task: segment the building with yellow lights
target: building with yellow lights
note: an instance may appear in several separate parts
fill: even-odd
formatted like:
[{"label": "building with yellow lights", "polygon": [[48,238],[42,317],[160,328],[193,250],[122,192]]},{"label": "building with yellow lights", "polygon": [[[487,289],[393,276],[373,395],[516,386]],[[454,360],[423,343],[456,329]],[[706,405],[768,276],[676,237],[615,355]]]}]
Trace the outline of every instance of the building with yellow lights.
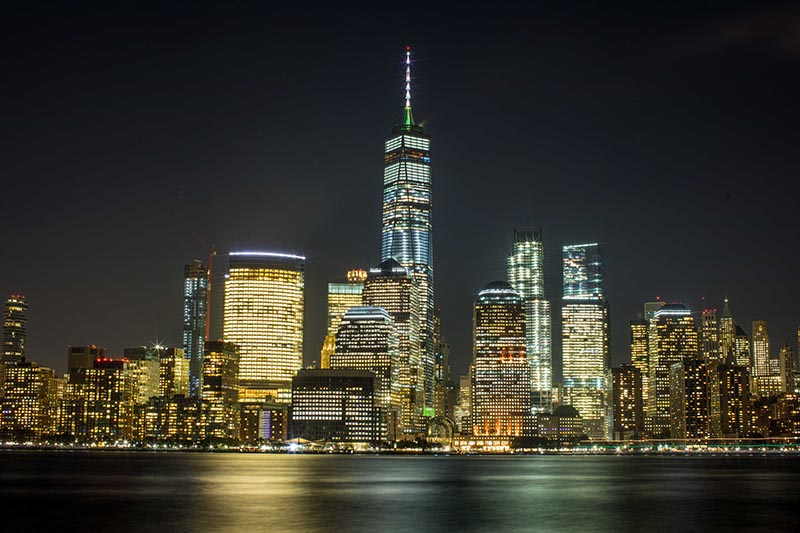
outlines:
[{"label": "building with yellow lights", "polygon": [[304,310],[304,272],[305,258],[297,255],[267,252],[232,252],[229,256],[229,268],[225,286],[223,325],[223,340],[239,345],[239,402],[260,403],[269,400],[289,403],[291,399],[291,380],[302,365]]},{"label": "building with yellow lights", "polygon": [[237,346],[232,343],[221,341],[206,341],[205,346],[205,351],[203,359],[202,399],[208,403],[208,434],[213,437],[224,439],[239,439],[239,423],[240,419],[238,405],[239,384],[238,379],[239,355]]},{"label": "building with yellow lights", "polygon": [[350,308],[362,305],[362,293],[367,275],[366,270],[354,269],[347,272],[347,283],[329,283],[327,298],[327,328],[322,350],[320,364],[321,368],[330,368],[330,357],[335,349],[335,338],[341,319]]},{"label": "building with yellow lights", "polygon": [[2,369],[4,373],[3,387],[0,391],[0,431],[8,438],[37,438],[54,433],[58,401],[59,381],[54,371],[32,362],[21,361],[14,363],[8,362]]}]

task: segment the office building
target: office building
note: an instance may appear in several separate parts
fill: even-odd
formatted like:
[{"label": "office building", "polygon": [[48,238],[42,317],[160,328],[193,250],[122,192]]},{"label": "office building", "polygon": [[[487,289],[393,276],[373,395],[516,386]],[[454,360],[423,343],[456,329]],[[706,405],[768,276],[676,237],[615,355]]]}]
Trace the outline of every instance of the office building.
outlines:
[{"label": "office building", "polygon": [[315,441],[329,441],[345,443],[365,443],[381,441],[381,414],[375,400],[375,374],[367,371],[323,369],[316,370],[304,369],[299,371],[292,381],[292,403],[290,413],[290,432],[292,438],[300,438]]},{"label": "office building", "polygon": [[671,439],[708,439],[710,427],[709,400],[709,381],[707,364],[694,356],[671,365],[669,374],[670,434]]},{"label": "office building", "polygon": [[496,436],[509,437],[522,435],[524,425],[531,412],[530,367],[527,359],[525,329],[526,325],[525,302],[521,295],[506,282],[496,281],[487,285],[478,295],[474,303],[473,326],[474,351],[472,389],[472,434],[476,436]]},{"label": "office building", "polygon": [[3,342],[2,361],[5,363],[19,363],[24,361],[27,327],[27,314],[28,304],[25,296],[16,294],[12,294],[5,303],[3,330]]},{"label": "office building", "polygon": [[190,361],[186,358],[182,348],[158,348],[159,357],[159,396],[169,399],[176,395],[188,396],[189,388],[189,367]]},{"label": "office building", "polygon": [[193,263],[184,267],[183,306],[183,348],[185,356],[189,359],[189,396],[199,399],[202,389],[204,343],[208,332],[208,309],[210,301],[209,270],[200,260],[195,260]]},{"label": "office building", "polygon": [[646,405],[646,401],[648,397],[649,359],[648,337],[649,323],[645,320],[632,320],[630,323],[630,348],[631,364],[639,370],[640,376],[642,383],[643,406]]},{"label": "office building", "polygon": [[650,427],[648,429],[654,437],[669,437],[671,429],[670,414],[671,410],[670,387],[670,374],[672,366],[686,359],[696,359],[698,352],[698,335],[691,312],[682,304],[666,304],[658,310],[650,324],[649,337],[650,370],[647,409]]},{"label": "office building", "polygon": [[223,323],[223,339],[239,346],[240,360],[239,367],[240,403],[262,403],[268,400],[286,403],[290,401],[292,376],[302,367],[304,302],[304,274],[305,258],[297,255],[267,252],[232,252],[229,256],[229,272],[225,284]]},{"label": "office building", "polygon": [[384,417],[383,424],[386,429],[382,436],[384,440],[394,441],[403,430],[401,421],[402,399],[400,377],[400,360],[399,339],[396,328],[391,316],[385,309],[378,307],[359,306],[350,308],[341,319],[336,337],[336,349],[330,360],[330,369],[370,371],[375,375],[375,398],[376,406],[381,408]]},{"label": "office building", "polygon": [[67,350],[68,354],[68,363],[67,368],[69,373],[73,372],[80,369],[92,368],[95,360],[99,358],[107,358],[106,349],[95,346],[97,345],[73,346],[69,345]]},{"label": "office building", "polygon": [[92,442],[101,442],[114,443],[128,440],[133,436],[135,387],[130,374],[127,370],[127,361],[123,359],[102,358],[94,361],[93,368],[78,371],[79,379],[85,385],[83,389],[85,437]]},{"label": "office building", "polygon": [[716,309],[703,309],[701,317],[700,342],[700,355],[703,360],[707,362],[711,362],[717,360],[721,357],[719,345],[719,326]]},{"label": "office building", "polygon": [[350,308],[362,305],[362,293],[367,274],[366,270],[354,269],[347,272],[347,283],[329,283],[327,297],[327,328],[320,359],[320,368],[330,368],[330,357],[335,349],[335,338],[341,319]]},{"label": "office building", "polygon": [[24,361],[16,361],[2,369],[4,374],[3,387],[0,391],[0,432],[7,439],[27,440],[46,436],[54,433],[57,409],[59,381],[54,371],[32,362]]},{"label": "office building", "polygon": [[639,368],[630,364],[624,364],[620,367],[612,368],[612,392],[613,426],[612,439],[619,440],[641,438],[644,430],[644,419],[642,373]]},{"label": "office building", "polygon": [[410,274],[407,269],[393,259],[389,259],[369,271],[362,295],[364,306],[384,308],[392,318],[397,332],[399,345],[399,378],[401,393],[401,422],[404,432],[413,434],[424,431],[426,426],[424,418],[424,371],[422,358],[420,320],[419,314],[420,308],[419,300],[420,290],[418,279]]},{"label": "office building", "polygon": [[205,345],[203,363],[202,398],[208,405],[208,435],[212,438],[238,440],[240,416],[238,406],[239,384],[238,380],[239,368],[239,358],[238,347],[232,343],[221,341],[206,341]]},{"label": "office building", "polygon": [[[736,355],[736,347],[735,343],[736,333],[736,326],[730,310],[728,297],[725,296],[723,309],[719,321],[719,352],[721,360],[725,360],[732,351]],[[737,355],[737,362],[740,363],[739,359]],[[746,364],[749,366],[749,362]]]},{"label": "office building", "polygon": [[736,365],[734,356],[730,354],[727,361],[716,360],[708,364],[709,394],[709,433],[712,438],[739,438],[746,437],[749,432],[749,415],[751,400],[749,371],[747,367]]},{"label": "office building", "polygon": [[733,351],[737,366],[745,366],[752,369],[751,343],[749,337],[743,329],[738,325],[734,325],[734,338]]},{"label": "office building", "polygon": [[603,291],[602,253],[598,244],[567,245],[563,247],[563,305],[562,310],[563,398],[561,403],[574,406],[581,415],[584,429],[591,438],[599,439],[606,438],[610,432],[611,413],[608,403],[610,371],[609,330],[609,310]]},{"label": "office building", "polygon": [[[435,347],[433,338],[434,290],[432,222],[432,204],[430,138],[414,119],[411,106],[411,69],[410,48],[406,48],[405,96],[402,122],[394,127],[384,146],[384,160],[381,262],[393,259],[406,268],[419,287],[417,316],[419,320],[420,346],[418,357],[422,387],[422,411],[433,406],[434,386]],[[365,301],[364,305],[375,305]]]},{"label": "office building", "polygon": [[779,366],[781,386],[781,392],[791,393],[795,391],[795,376],[796,374],[793,350],[787,341],[781,348],[779,354]]},{"label": "office building", "polygon": [[551,341],[551,306],[544,293],[544,256],[541,230],[537,231],[529,229],[515,229],[512,253],[507,260],[509,284],[518,291],[525,301],[526,315],[526,349],[532,377],[532,406],[534,411],[549,411],[552,407],[552,364]]}]

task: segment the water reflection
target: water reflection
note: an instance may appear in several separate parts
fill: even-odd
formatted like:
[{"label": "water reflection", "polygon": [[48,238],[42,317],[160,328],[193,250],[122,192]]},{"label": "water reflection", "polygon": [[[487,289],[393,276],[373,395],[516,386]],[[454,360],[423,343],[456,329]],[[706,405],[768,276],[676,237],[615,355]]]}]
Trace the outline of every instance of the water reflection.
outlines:
[{"label": "water reflection", "polygon": [[800,458],[565,457],[561,456],[510,457],[403,457],[231,454],[107,453],[14,453],[0,453],[0,497],[7,516],[14,516],[18,530],[40,530],[53,527],[124,531],[490,531],[587,531],[789,529],[794,525],[794,493],[799,489]]}]

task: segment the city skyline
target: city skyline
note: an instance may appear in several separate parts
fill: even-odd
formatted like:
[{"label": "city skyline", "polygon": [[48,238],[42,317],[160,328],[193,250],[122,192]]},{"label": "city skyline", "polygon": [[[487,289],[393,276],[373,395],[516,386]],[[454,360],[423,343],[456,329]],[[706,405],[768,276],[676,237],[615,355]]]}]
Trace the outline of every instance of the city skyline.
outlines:
[{"label": "city skyline", "polygon": [[[195,152],[194,140],[161,140],[166,156],[146,139],[140,153],[117,131],[106,140],[107,155],[97,156],[98,133],[118,127],[99,114],[80,116],[88,132],[74,140],[63,139],[67,116],[53,117],[56,137],[37,140],[49,154],[76,148],[52,174],[66,184],[83,167],[90,171],[63,199],[44,193],[28,203],[28,215],[11,221],[10,249],[19,253],[0,264],[0,290],[28,296],[28,359],[63,372],[66,345],[97,344],[120,356],[124,348],[162,339],[170,346],[181,346],[181,266],[206,255],[203,242],[216,242],[221,252],[260,249],[297,252],[308,256],[304,365],[318,359],[325,331],[325,287],[349,268],[369,268],[377,264],[375,245],[380,216],[380,140],[398,119],[400,43],[410,42],[419,56],[417,118],[435,138],[433,164],[435,177],[437,272],[453,273],[437,277],[437,305],[442,308],[442,335],[451,344],[453,375],[464,373],[470,354],[469,305],[486,279],[503,278],[511,229],[524,223],[542,227],[549,240],[544,240],[546,299],[559,301],[559,250],[561,245],[594,240],[603,244],[608,264],[605,291],[612,310],[611,351],[614,366],[627,359],[628,320],[637,319],[642,303],[660,295],[664,301],[682,301],[696,316],[706,307],[720,308],[727,293],[737,321],[748,332],[752,320],[769,320],[772,350],[795,338],[797,284],[787,284],[798,258],[782,254],[781,241],[791,242],[794,221],[787,195],[765,196],[755,192],[750,182],[778,184],[790,175],[779,119],[770,112],[796,86],[774,70],[758,71],[777,87],[777,103],[756,105],[777,129],[766,132],[771,145],[742,153],[740,141],[725,136],[719,117],[726,112],[747,119],[738,103],[764,94],[745,82],[737,85],[736,95],[704,100],[720,83],[697,73],[697,62],[681,71],[700,85],[695,100],[670,83],[654,93],[647,76],[637,78],[638,104],[623,103],[607,88],[594,95],[617,111],[649,109],[657,95],[672,97],[712,123],[694,124],[718,143],[702,144],[706,160],[674,148],[698,138],[681,128],[682,115],[655,131],[673,140],[655,155],[655,145],[641,140],[649,125],[624,112],[617,129],[582,96],[556,98],[551,91],[571,78],[553,70],[533,80],[494,58],[505,42],[491,43],[489,53],[462,38],[452,45],[424,33],[414,38],[362,37],[376,48],[370,52],[347,42],[336,53],[325,49],[315,71],[300,73],[307,83],[352,66],[343,54],[352,52],[359,63],[356,82],[343,75],[335,100],[354,113],[362,132],[337,122],[347,133],[341,141],[331,141],[327,111],[316,116],[299,114],[303,135],[290,140],[274,138],[265,127],[266,113],[224,106],[194,125],[221,123],[222,130],[247,131],[212,156],[234,155],[244,166],[211,166],[202,183],[226,182],[208,197],[188,187],[190,175],[199,169],[186,155]],[[18,143],[40,138],[45,123],[25,97],[10,122],[24,120],[5,174],[18,177],[9,190],[26,199],[32,184],[51,183],[42,177],[47,165]],[[299,147],[325,153],[334,147],[350,159],[324,183],[313,178],[324,169],[310,160],[301,171],[274,160],[275,145],[287,149],[293,160]],[[643,214],[660,205],[677,208],[692,223],[673,221],[684,234],[680,249],[669,248],[671,235],[660,241]],[[168,117],[172,132],[184,131],[175,121],[203,108],[203,99],[218,94],[199,84],[184,109],[144,111],[148,126]],[[537,148],[523,156],[510,154],[518,142],[573,145],[584,155],[575,162],[559,149],[550,158]],[[287,61],[263,61],[262,82],[288,90],[287,74],[298,74]],[[523,190],[500,211],[485,205],[484,184]],[[132,92],[103,85],[92,94],[109,99],[109,108],[121,115],[118,126],[137,124],[113,91]],[[466,75],[473,56],[500,74],[480,77],[472,87],[446,82]],[[477,108],[486,128],[471,129],[458,113],[467,101],[486,104]],[[724,53],[705,50],[704,61],[720,59],[719,69],[739,81],[729,62],[737,49],[734,42]],[[619,214],[592,205],[598,195],[611,205],[614,194],[639,202],[637,209],[621,208]],[[11,72],[41,93],[48,71],[29,73],[13,62]],[[96,216],[68,211],[80,193],[99,202]],[[698,27],[734,22],[747,14],[709,12]],[[795,56],[755,47],[759,59],[780,66]],[[238,65],[229,65],[230,90],[250,94]],[[492,129],[522,102],[532,102],[533,113]],[[586,74],[596,86],[602,79],[582,55],[569,67]],[[102,39],[126,39],[90,33],[69,41],[78,51]],[[620,52],[621,69],[627,74],[640,56],[611,46],[603,50]],[[22,57],[36,58],[55,44],[55,37],[23,50]],[[55,255],[71,265],[54,278],[43,274]],[[678,12],[670,11],[658,35],[675,35]],[[553,141],[545,129],[519,130],[524,117],[557,130]],[[121,161],[140,162],[143,173],[120,172],[113,154]],[[190,225],[171,211],[212,213]],[[292,225],[281,223],[292,210],[316,214]],[[307,98],[317,112],[322,101],[308,88],[288,100]],[[554,379],[560,374],[560,339],[553,334]],[[587,190],[569,195],[558,183],[576,179]],[[546,109],[548,103],[573,108],[561,121]],[[546,37],[563,46],[571,31],[550,30]],[[170,50],[168,38],[154,29],[153,47]],[[168,62],[153,65],[144,87],[160,76]],[[747,242],[761,259],[740,257],[741,241]],[[231,213],[226,221],[209,207],[212,199]],[[671,185],[664,198],[646,192],[660,184]],[[80,250],[98,255],[96,262],[75,261]],[[766,133],[751,119],[745,138]],[[281,178],[308,179],[318,193]],[[223,264],[214,267],[213,288],[220,288]],[[177,54],[173,61],[196,65],[196,57]],[[290,126],[290,116],[279,113],[269,121]],[[187,21],[176,28],[189,35],[198,21]],[[240,50],[241,40],[229,38],[225,51]],[[85,59],[93,66],[107,57],[96,52]],[[500,152],[501,160],[482,154],[481,147]],[[276,215],[252,216],[254,205]],[[69,92],[66,99],[78,105],[85,98]],[[110,80],[126,80],[121,70],[112,70]],[[143,107],[146,91],[130,107]],[[790,124],[793,106],[780,115]],[[665,162],[675,165],[671,172],[659,171]],[[559,13],[548,13],[544,20],[559,20]],[[553,67],[552,60],[535,56],[542,64]],[[240,39],[258,39],[253,29]],[[560,331],[554,308],[552,330]],[[222,315],[212,306],[212,322]],[[507,96],[509,110],[497,101]],[[755,234],[773,237],[754,242]],[[347,230],[347,243],[336,236]],[[66,54],[66,66],[77,61]]]}]

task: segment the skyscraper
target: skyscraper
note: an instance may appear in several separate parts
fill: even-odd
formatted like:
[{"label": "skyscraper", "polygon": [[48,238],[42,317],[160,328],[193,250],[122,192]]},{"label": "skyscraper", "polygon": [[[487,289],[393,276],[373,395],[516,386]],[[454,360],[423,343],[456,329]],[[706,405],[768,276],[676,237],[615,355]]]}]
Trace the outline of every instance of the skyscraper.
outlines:
[{"label": "skyscraper", "polygon": [[367,274],[366,270],[354,269],[347,272],[347,283],[329,283],[327,299],[327,329],[320,358],[320,368],[330,368],[330,356],[335,348],[335,337],[341,320],[346,311],[362,304],[362,293]]},{"label": "skyscraper", "polygon": [[185,354],[182,348],[164,348],[158,349],[159,357],[159,396],[169,399],[176,395],[187,396],[189,387],[189,361],[185,358]]},{"label": "skyscraper", "polygon": [[782,392],[794,392],[795,388],[795,367],[793,351],[788,342],[785,342],[781,348],[779,354],[779,364]]},{"label": "skyscraper", "polygon": [[729,355],[727,361],[719,360],[713,362],[708,365],[709,384],[709,401],[710,437],[715,438],[739,438],[747,435],[749,426],[750,394],[749,371],[747,367],[736,365],[734,357]]},{"label": "skyscraper", "polygon": [[473,327],[474,371],[472,381],[472,414],[473,436],[500,436],[509,437],[522,435],[524,422],[530,415],[531,400],[530,381],[530,366],[527,360],[525,331],[526,323],[524,298],[507,283],[496,281],[487,285],[478,295],[474,304]]},{"label": "skyscraper", "polygon": [[719,341],[719,326],[717,318],[716,309],[705,309],[702,311],[700,337],[700,354],[703,360],[707,362],[711,362],[720,358]]},{"label": "skyscraper", "polygon": [[702,439],[708,437],[710,428],[709,399],[709,382],[708,365],[695,356],[672,364],[669,370],[669,397],[670,437],[674,439]]},{"label": "skyscraper", "polygon": [[735,353],[736,345],[735,347],[736,328],[735,323],[730,310],[728,298],[726,294],[724,301],[724,306],[719,321],[719,348],[720,358],[725,360],[731,352]]},{"label": "skyscraper", "polygon": [[238,347],[232,343],[220,341],[206,341],[205,346],[205,351],[203,363],[203,382],[202,399],[208,403],[208,434],[213,437],[227,439],[238,439],[239,429],[238,395],[239,391],[238,376],[239,358]]},{"label": "skyscraper", "polygon": [[778,361],[770,358],[770,343],[768,325],[766,320],[755,320],[752,324],[752,375],[755,379],[759,396],[767,396],[776,395],[783,391],[783,383],[781,379],[779,364],[774,364]]},{"label": "skyscraper", "polygon": [[687,359],[696,360],[698,355],[698,334],[690,310],[680,304],[667,304],[658,310],[650,324],[649,339],[650,367],[648,411],[647,415],[652,425],[650,429],[654,436],[669,434],[671,426],[670,412],[671,408],[670,385],[670,374],[672,366]]},{"label": "skyscraper", "polygon": [[341,319],[336,337],[336,349],[330,360],[330,369],[365,370],[375,374],[375,396],[376,404],[382,411],[384,431],[383,439],[394,441],[402,427],[399,423],[402,403],[400,380],[400,362],[399,339],[395,325],[389,313],[384,308],[360,306],[350,308]]},{"label": "skyscraper", "polygon": [[23,361],[25,356],[25,346],[27,327],[27,314],[28,304],[25,296],[16,294],[12,294],[5,303],[5,307],[3,327],[3,346],[2,361],[8,363],[18,363]]},{"label": "skyscraper", "polygon": [[598,243],[570,245],[563,247],[563,292],[562,325],[563,379],[564,398],[562,403],[571,405],[577,409],[583,420],[584,428],[591,438],[605,438],[610,430],[610,414],[608,402],[610,371],[610,361],[608,327],[608,305],[604,297],[602,284],[602,255]]},{"label": "skyscraper", "polygon": [[183,348],[185,355],[189,360],[189,396],[199,399],[202,389],[204,344],[206,337],[208,314],[208,288],[209,272],[205,265],[199,260],[195,260],[193,263],[184,267],[183,318]]},{"label": "skyscraper", "polygon": [[641,437],[644,429],[644,422],[642,376],[640,369],[632,365],[624,364],[620,367],[616,367],[612,369],[613,439],[625,439]]},{"label": "skyscraper", "polygon": [[531,389],[532,393],[532,406],[534,411],[549,411],[552,406],[551,304],[544,297],[544,262],[541,229],[537,232],[529,229],[514,229],[514,237],[513,250],[507,261],[509,283],[518,291],[525,301],[526,313],[526,349],[532,377]]},{"label": "skyscraper", "polygon": [[642,384],[642,398],[643,406],[645,405],[648,397],[649,359],[648,335],[649,323],[645,320],[632,320],[630,323],[630,345],[631,365],[639,370]]},{"label": "skyscraper", "polygon": [[393,259],[388,259],[369,271],[362,294],[363,306],[382,307],[392,318],[397,331],[399,343],[399,376],[401,399],[401,425],[406,433],[415,433],[426,429],[423,417],[424,399],[423,368],[421,358],[420,307],[419,303],[420,293],[419,279],[410,274],[408,270]]},{"label": "skyscraper", "polygon": [[433,328],[434,294],[432,234],[432,197],[430,163],[430,138],[414,120],[411,105],[411,70],[410,47],[406,47],[405,80],[405,102],[402,122],[393,128],[391,136],[386,140],[384,148],[384,177],[382,227],[382,245],[381,262],[392,258],[409,270],[410,275],[416,279],[419,287],[420,352],[418,356],[421,364],[424,406],[432,406],[434,390],[434,361]]},{"label": "skyscraper", "polygon": [[238,401],[260,403],[270,398],[287,404],[291,397],[291,379],[302,366],[304,303],[304,274],[305,258],[297,255],[268,252],[232,252],[229,256],[229,272],[225,284],[223,323],[223,339],[238,344],[240,352],[239,379],[240,392]]}]

